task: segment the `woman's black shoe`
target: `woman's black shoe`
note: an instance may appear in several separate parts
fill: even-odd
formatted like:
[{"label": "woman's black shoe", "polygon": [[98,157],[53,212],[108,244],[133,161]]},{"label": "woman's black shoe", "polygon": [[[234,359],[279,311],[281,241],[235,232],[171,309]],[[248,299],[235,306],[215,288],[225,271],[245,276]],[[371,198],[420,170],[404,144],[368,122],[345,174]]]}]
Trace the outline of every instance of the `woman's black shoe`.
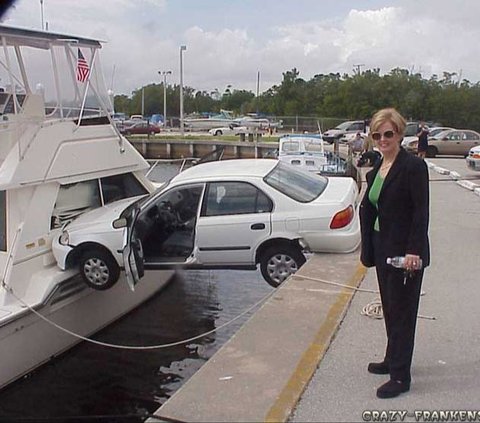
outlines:
[{"label": "woman's black shoe", "polygon": [[393,380],[391,379],[377,389],[377,398],[391,398],[399,396],[402,393],[409,391],[410,387],[410,382],[401,381],[397,380]]},{"label": "woman's black shoe", "polygon": [[375,363],[373,362],[368,364],[368,372],[375,374],[379,374],[383,375],[385,374],[389,374],[389,367],[385,362]]}]

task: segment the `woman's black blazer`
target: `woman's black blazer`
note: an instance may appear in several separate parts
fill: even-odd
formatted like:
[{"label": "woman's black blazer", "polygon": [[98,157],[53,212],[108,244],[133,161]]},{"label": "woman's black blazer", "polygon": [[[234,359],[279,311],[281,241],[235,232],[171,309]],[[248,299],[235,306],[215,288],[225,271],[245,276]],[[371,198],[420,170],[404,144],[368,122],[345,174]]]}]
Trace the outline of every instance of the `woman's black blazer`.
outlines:
[{"label": "woman's black blazer", "polygon": [[[430,255],[428,235],[429,215],[429,181],[428,170],[425,161],[401,149],[385,179],[378,201],[378,214],[380,230],[379,237],[382,263],[386,263],[386,257],[402,256],[409,254],[420,255],[424,268],[430,264]],[[360,217],[362,238],[361,247],[361,263],[368,267],[375,266],[372,237],[374,224],[377,214],[377,210],[368,199],[368,195],[381,163],[377,164],[366,176],[367,182],[367,188],[360,206]]]}]

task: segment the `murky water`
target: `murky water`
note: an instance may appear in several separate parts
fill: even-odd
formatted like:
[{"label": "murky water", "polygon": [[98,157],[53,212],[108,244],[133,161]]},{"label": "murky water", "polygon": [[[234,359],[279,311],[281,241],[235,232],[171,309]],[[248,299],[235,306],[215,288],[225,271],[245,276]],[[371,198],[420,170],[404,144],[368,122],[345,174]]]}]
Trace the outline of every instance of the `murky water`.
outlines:
[{"label": "murky water", "polygon": [[[141,415],[153,412],[199,369],[235,332],[250,317],[250,313],[228,326],[196,341],[174,347],[149,351],[132,351],[107,348],[84,342],[6,389],[0,392],[0,419],[5,420],[33,418],[37,421],[85,421],[83,416],[90,416],[89,421],[142,421]],[[272,290],[263,280],[259,272],[251,271],[187,271],[180,274],[161,292],[131,313],[96,335],[95,339],[114,344],[141,345],[157,345],[190,338],[218,327],[249,308]]]}]

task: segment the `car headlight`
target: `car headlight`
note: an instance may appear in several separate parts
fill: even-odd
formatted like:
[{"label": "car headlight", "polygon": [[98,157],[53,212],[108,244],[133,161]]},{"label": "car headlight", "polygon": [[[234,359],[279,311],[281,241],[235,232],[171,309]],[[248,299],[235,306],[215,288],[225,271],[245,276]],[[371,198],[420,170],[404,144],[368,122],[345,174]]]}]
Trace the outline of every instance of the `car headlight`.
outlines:
[{"label": "car headlight", "polygon": [[480,152],[476,152],[472,153],[470,157],[476,159],[480,159]]},{"label": "car headlight", "polygon": [[67,230],[64,230],[60,236],[59,239],[59,243],[62,245],[68,245],[69,243],[69,234]]}]

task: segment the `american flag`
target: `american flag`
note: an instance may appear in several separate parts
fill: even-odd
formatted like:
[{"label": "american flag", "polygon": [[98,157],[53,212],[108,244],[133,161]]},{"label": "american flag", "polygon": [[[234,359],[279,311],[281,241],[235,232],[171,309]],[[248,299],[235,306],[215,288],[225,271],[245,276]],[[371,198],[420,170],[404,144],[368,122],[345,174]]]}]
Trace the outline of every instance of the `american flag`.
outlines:
[{"label": "american flag", "polygon": [[77,80],[80,82],[85,82],[89,76],[90,70],[89,66],[82,53],[80,49],[78,49],[77,71]]}]

